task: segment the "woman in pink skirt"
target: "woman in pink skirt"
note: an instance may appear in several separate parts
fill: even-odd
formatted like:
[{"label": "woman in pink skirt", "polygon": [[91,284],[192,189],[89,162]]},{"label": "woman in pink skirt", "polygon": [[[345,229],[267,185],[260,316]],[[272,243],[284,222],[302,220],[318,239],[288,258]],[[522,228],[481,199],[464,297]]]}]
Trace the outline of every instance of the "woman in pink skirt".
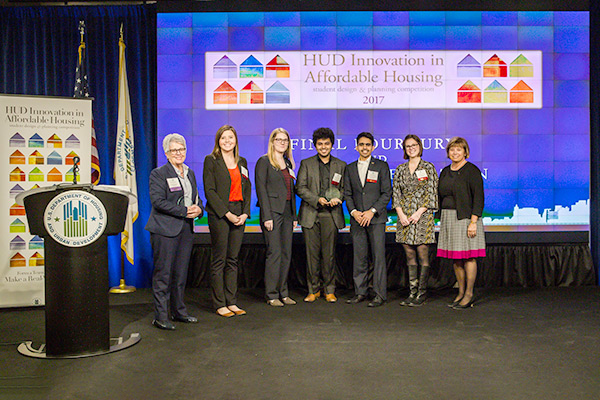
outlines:
[{"label": "woman in pink skirt", "polygon": [[446,146],[447,156],[453,163],[443,169],[440,175],[438,191],[441,214],[441,221],[438,245],[437,256],[453,260],[453,266],[459,288],[459,292],[453,301],[447,306],[457,309],[465,309],[473,306],[474,300],[473,290],[477,274],[476,257],[486,257],[483,224],[481,218],[484,206],[483,180],[479,168],[467,161],[469,154],[469,146],[465,139],[458,137],[453,137]]}]

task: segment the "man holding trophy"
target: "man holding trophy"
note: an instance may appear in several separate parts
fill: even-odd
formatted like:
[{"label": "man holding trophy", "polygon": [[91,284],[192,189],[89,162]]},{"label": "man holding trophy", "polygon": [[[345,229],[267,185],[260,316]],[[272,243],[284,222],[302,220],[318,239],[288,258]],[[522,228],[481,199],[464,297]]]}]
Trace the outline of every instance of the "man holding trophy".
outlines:
[{"label": "man holding trophy", "polygon": [[296,192],[302,200],[298,216],[299,223],[302,227],[305,239],[307,260],[307,278],[308,294],[304,300],[306,302],[313,302],[320,297],[322,288],[327,302],[336,302],[335,289],[335,249],[338,230],[346,227],[342,208],[343,196],[343,180],[346,163],[331,155],[335,137],[333,131],[328,128],[319,128],[313,132],[313,141],[317,154],[302,161],[298,173]]}]

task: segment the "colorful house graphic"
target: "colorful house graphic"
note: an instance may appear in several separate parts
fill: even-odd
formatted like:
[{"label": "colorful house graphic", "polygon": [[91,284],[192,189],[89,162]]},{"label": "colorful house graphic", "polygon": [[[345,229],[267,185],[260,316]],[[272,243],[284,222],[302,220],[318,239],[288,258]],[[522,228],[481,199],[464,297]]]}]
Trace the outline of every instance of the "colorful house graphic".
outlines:
[{"label": "colorful house graphic", "polygon": [[80,146],[80,141],[73,133],[72,135],[68,137],[65,141],[65,147],[68,148],[79,148]]},{"label": "colorful house graphic", "polygon": [[484,91],[484,103],[507,103],[508,94],[506,89],[495,79]]},{"label": "colorful house graphic", "polygon": [[54,134],[48,139],[47,143],[47,147],[54,148],[62,148],[62,141],[58,135],[57,134]]},{"label": "colorful house graphic", "polygon": [[214,104],[237,104],[237,93],[235,89],[225,81],[214,91],[213,98]]},{"label": "colorful house graphic", "polygon": [[28,141],[28,147],[33,148],[43,148],[44,146],[44,141],[41,137],[41,136],[36,133],[30,137]]},{"label": "colorful house graphic", "polygon": [[34,184],[31,188],[32,189],[36,189],[40,187],[38,184]]},{"label": "colorful house graphic", "polygon": [[25,140],[19,133],[15,133],[9,140],[9,146],[12,147],[24,147],[25,145]]},{"label": "colorful house graphic", "polygon": [[26,266],[26,262],[25,257],[24,257],[19,253],[17,252],[10,260],[10,267],[24,267]]},{"label": "colorful house graphic", "polygon": [[70,168],[65,175],[65,181],[68,182],[72,182],[74,179],[74,175],[73,168]]},{"label": "colorful house graphic", "polygon": [[290,104],[290,91],[282,84],[277,80],[272,86],[267,89],[266,96],[266,104]]},{"label": "colorful house graphic", "polygon": [[484,63],[483,70],[483,77],[507,77],[507,67],[506,63],[502,60],[495,54],[489,59]]},{"label": "colorful house graphic", "polygon": [[36,252],[35,252],[29,260],[29,266],[31,267],[40,266],[44,266],[44,258],[40,253]]},{"label": "colorful house graphic", "polygon": [[24,206],[20,205],[15,203],[15,204],[12,205],[9,210],[9,215],[12,216],[25,216],[25,210]]},{"label": "colorful house graphic", "polygon": [[25,226],[25,225],[20,219],[16,218],[10,225],[9,231],[11,232],[9,233],[19,233],[24,232],[26,231]]},{"label": "colorful house graphic", "polygon": [[481,77],[481,64],[472,56],[469,54],[463,58],[457,65],[457,77]]},{"label": "colorful house graphic", "polygon": [[61,182],[62,180],[62,173],[55,167],[48,173],[47,177],[47,181],[52,182]]},{"label": "colorful house graphic", "polygon": [[22,221],[18,218],[16,218],[10,225],[9,229],[10,233],[17,233],[26,232],[26,228],[24,222]]},{"label": "colorful house graphic", "polygon": [[42,171],[37,167],[35,167],[35,168],[31,170],[28,176],[28,180],[31,181],[44,181],[44,175]]},{"label": "colorful house graphic", "polygon": [[281,57],[278,55],[271,60],[267,63],[266,70],[266,78],[290,78],[290,67],[288,63]]},{"label": "colorful house graphic", "polygon": [[29,241],[29,249],[32,250],[39,250],[44,248],[44,242],[42,238],[40,236],[36,235]]},{"label": "colorful house graphic", "polygon": [[44,163],[44,156],[37,150],[36,150],[30,154],[28,158],[29,165],[30,164],[39,165],[43,165]]},{"label": "colorful house graphic", "polygon": [[73,151],[71,151],[65,158],[65,164],[68,165],[74,165],[74,160],[73,162],[74,157],[80,157]]},{"label": "colorful house graphic", "polygon": [[9,248],[11,250],[21,250],[26,249],[26,243],[24,239],[17,235],[16,237],[11,240]]},{"label": "colorful house graphic", "polygon": [[18,167],[17,167],[11,171],[9,176],[9,180],[12,181],[25,181],[25,173]]},{"label": "colorful house graphic", "polygon": [[469,80],[459,88],[457,94],[457,103],[481,103],[481,92],[480,88],[475,85],[472,81]]},{"label": "colorful house graphic", "polygon": [[50,165],[62,165],[62,158],[60,154],[56,151],[53,151],[47,158],[47,164]]},{"label": "colorful house graphic", "polygon": [[261,88],[252,81],[250,81],[245,87],[240,90],[240,104],[264,104],[264,93]]},{"label": "colorful house graphic", "polygon": [[17,150],[11,154],[9,158],[9,163],[12,164],[25,164],[25,156],[18,150]]},{"label": "colorful house graphic", "polygon": [[534,103],[534,94],[532,89],[521,79],[510,91],[510,103]]},{"label": "colorful house graphic", "polygon": [[225,55],[218,61],[214,64],[213,69],[213,79],[235,79],[237,76],[237,65],[230,59]]},{"label": "colorful house graphic", "polygon": [[10,191],[10,196],[11,198],[15,198],[18,194],[24,191],[24,189],[18,184],[17,184],[11,188]]},{"label": "colorful house graphic", "polygon": [[264,67],[255,57],[251,55],[245,60],[240,64],[239,78],[263,78],[264,74]]},{"label": "colorful house graphic", "polygon": [[510,77],[533,77],[533,64],[521,53],[516,59],[511,62],[510,67]]}]

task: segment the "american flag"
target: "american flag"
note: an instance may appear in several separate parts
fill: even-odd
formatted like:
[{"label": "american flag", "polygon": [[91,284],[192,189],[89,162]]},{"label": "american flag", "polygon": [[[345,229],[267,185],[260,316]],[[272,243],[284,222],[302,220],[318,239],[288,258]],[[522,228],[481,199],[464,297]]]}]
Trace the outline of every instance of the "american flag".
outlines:
[{"label": "american flag", "polygon": [[[83,98],[90,97],[89,91],[88,78],[85,65],[86,53],[86,45],[84,40],[85,26],[84,21],[79,21],[79,29],[81,37],[81,41],[78,50],[78,60],[76,72],[74,91],[74,98]],[[99,160],[93,116],[92,117],[91,144],[91,182],[96,185],[99,183],[101,173],[100,172]]]}]

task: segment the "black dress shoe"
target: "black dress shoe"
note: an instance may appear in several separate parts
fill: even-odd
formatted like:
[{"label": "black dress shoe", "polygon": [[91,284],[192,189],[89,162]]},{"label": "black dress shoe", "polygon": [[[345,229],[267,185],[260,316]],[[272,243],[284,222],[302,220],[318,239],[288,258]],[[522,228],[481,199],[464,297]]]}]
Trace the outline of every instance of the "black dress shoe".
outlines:
[{"label": "black dress shoe", "polygon": [[474,307],[475,297],[473,296],[470,301],[466,304],[462,305],[460,303],[451,308],[458,310],[466,309]]},{"label": "black dress shoe", "polygon": [[385,300],[379,296],[376,296],[372,301],[368,303],[368,307],[377,307],[382,306],[385,302]]},{"label": "black dress shoe", "polygon": [[153,320],[151,324],[160,329],[167,330],[175,330],[175,325],[168,321],[165,321]]},{"label": "black dress shoe", "polygon": [[195,317],[191,316],[174,316],[171,318],[175,321],[177,321],[185,323],[197,323],[198,321],[199,320]]},{"label": "black dress shoe", "polygon": [[356,304],[362,302],[366,300],[366,296],[364,295],[362,295],[358,294],[360,295],[355,295],[353,298],[346,300],[346,303],[349,304]]}]

